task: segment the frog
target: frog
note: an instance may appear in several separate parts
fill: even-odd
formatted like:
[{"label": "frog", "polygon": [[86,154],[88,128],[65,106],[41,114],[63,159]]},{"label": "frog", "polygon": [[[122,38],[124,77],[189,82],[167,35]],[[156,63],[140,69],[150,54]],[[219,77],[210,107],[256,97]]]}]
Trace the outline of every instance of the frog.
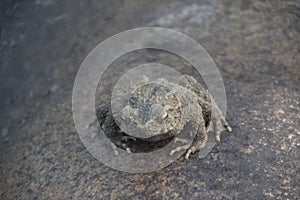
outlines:
[{"label": "frog", "polygon": [[[120,103],[118,112],[112,112],[111,101],[107,101],[98,108],[96,113],[101,127],[108,138],[118,146],[125,149],[130,153],[131,149],[126,144],[128,140],[134,140],[154,142],[159,142],[167,139],[174,138],[175,142],[179,142],[184,144],[178,146],[170,152],[171,155],[182,150],[186,150],[185,158],[189,159],[190,155],[204,148],[208,140],[208,134],[214,134],[215,142],[220,144],[220,136],[222,131],[231,132],[231,128],[226,121],[224,116],[209,92],[192,76],[188,75],[181,75],[175,83],[164,78],[159,78],[150,81],[146,76],[142,81],[129,89],[129,93],[124,100]],[[185,125],[192,121],[194,125],[192,143],[185,138],[177,137],[185,127]],[[214,131],[211,130],[213,125]]]}]

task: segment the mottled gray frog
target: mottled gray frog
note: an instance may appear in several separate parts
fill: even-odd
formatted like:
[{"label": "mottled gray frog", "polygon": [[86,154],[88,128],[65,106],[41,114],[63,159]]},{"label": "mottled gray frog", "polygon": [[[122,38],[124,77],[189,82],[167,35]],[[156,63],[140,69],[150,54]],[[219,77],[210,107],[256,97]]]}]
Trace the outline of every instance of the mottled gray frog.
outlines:
[{"label": "mottled gray frog", "polygon": [[[188,159],[191,153],[201,149],[206,145],[208,133],[210,126],[214,121],[214,132],[216,142],[220,142],[220,133],[224,130],[230,132],[231,130],[222,113],[206,89],[191,76],[187,75],[183,75],[174,83],[162,78],[152,81],[145,79],[128,94],[127,99],[120,107],[120,111],[116,113],[112,114],[110,103],[103,104],[97,111],[97,116],[106,135],[119,146],[121,146],[130,151],[125,142],[129,139],[135,140],[136,138],[147,141],[156,142],[178,135],[188,121],[194,121],[197,126],[195,129],[195,136],[191,144],[185,144],[174,149],[171,154],[183,149],[188,149],[184,158]],[[188,141],[186,141],[180,138],[174,138],[184,143]]]}]

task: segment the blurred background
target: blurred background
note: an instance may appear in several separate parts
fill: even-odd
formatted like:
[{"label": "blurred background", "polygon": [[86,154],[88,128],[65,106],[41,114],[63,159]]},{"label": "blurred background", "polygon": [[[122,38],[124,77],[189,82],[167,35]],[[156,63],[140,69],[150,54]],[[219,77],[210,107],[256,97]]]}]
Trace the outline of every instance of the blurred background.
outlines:
[{"label": "blurred background", "polygon": [[[0,127],[1,134],[0,189],[1,199],[64,199],[68,198],[81,199],[129,199],[133,198],[166,199],[296,199],[300,197],[300,158],[300,113],[299,103],[300,67],[300,2],[296,0],[281,1],[277,0],[246,1],[214,0],[188,0],[184,1],[170,0],[161,1],[155,0],[93,0],[83,1],[33,0],[24,1],[10,0],[1,0],[0,5]],[[71,97],[73,84],[78,68],[86,56],[98,43],[115,34],[132,28],[146,26],[156,26],[169,28],[183,32],[202,44],[215,60],[223,77],[227,95],[227,118],[233,129],[233,133],[222,135],[221,142],[206,158],[199,160],[196,155],[187,161],[182,158],[166,168],[153,173],[141,174],[129,174],[110,169],[93,158],[81,143],[73,124],[71,105],[72,101]],[[120,62],[127,66],[131,61]],[[133,54],[131,60],[140,54]]]}]

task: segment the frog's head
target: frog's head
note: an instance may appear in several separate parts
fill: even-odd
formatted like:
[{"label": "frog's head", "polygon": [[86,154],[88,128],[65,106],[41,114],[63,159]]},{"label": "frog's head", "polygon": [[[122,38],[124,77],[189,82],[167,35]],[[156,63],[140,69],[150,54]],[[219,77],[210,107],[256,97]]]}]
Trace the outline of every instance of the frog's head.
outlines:
[{"label": "frog's head", "polygon": [[149,138],[154,136],[159,135],[165,134],[175,129],[177,124],[180,119],[180,112],[181,104],[175,93],[168,88],[162,85],[155,83],[148,83],[139,87],[134,91],[129,99],[128,103],[122,110],[122,118],[121,129],[130,135],[135,137],[142,138]]}]

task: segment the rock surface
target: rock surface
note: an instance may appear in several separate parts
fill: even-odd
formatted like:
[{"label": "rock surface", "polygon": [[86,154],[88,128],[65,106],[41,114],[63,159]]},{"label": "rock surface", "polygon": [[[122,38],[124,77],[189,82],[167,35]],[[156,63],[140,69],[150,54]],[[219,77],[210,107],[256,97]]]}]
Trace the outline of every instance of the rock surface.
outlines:
[{"label": "rock surface", "polygon": [[[2,199],[130,199],[134,197],[141,199],[294,199],[299,198],[300,162],[300,110],[299,105],[300,65],[300,5],[298,1],[250,1],[231,3],[227,1],[137,1],[97,1],[74,3],[74,1],[37,0],[24,2],[14,1],[1,1],[0,6],[1,42],[0,46],[1,66],[0,80],[1,86],[1,121],[0,194]],[[210,53],[215,60],[222,75],[227,93],[227,119],[233,130],[231,134],[223,133],[220,144],[202,160],[193,155],[187,162],[183,157],[168,167],[152,173],[142,174],[131,174],[110,169],[92,157],[82,144],[74,127],[71,106],[71,96],[74,79],[80,64],[91,49],[106,38],[121,31],[132,28],[151,25],[167,27],[184,32],[202,44]],[[166,58],[164,53],[151,53],[144,57],[151,61],[156,60],[168,61],[174,64],[183,63],[177,58]],[[122,65],[131,65],[136,57],[132,56]],[[179,67],[184,73],[194,73],[189,68]],[[111,70],[105,77],[113,79],[115,71]],[[112,83],[107,83],[101,90],[108,90]]]}]

